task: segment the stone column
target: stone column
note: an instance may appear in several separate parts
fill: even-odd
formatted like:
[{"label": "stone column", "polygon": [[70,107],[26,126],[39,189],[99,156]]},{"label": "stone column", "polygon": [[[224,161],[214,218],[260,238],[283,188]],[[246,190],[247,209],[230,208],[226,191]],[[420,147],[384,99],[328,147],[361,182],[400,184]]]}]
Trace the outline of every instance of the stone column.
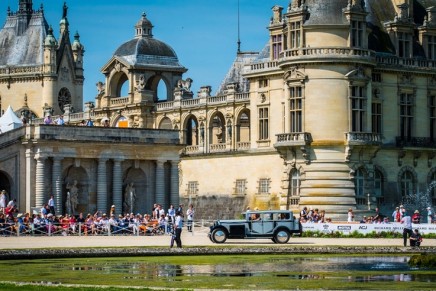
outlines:
[{"label": "stone column", "polygon": [[122,213],[123,209],[122,210],[123,203],[122,196],[122,174],[121,165],[122,159],[114,159],[113,174],[113,204],[116,208],[115,207],[117,214]]},{"label": "stone column", "polygon": [[26,212],[32,213],[30,212],[31,208],[33,204],[32,202],[33,196],[33,187],[32,182],[34,181],[33,162],[33,152],[31,148],[30,149],[26,149]]},{"label": "stone column", "polygon": [[178,168],[179,162],[178,160],[175,160],[171,161],[171,171],[170,176],[171,174],[170,181],[170,204],[173,204],[175,208],[179,205],[179,170]]},{"label": "stone column", "polygon": [[107,207],[107,184],[106,165],[107,159],[101,158],[98,160],[97,187],[97,210],[100,211],[105,212]]},{"label": "stone column", "polygon": [[44,186],[45,170],[45,165],[46,157],[43,157],[39,156],[35,159],[37,160],[36,167],[36,177],[35,182],[36,186],[35,199],[35,207],[42,207],[45,202],[45,192],[46,190]]},{"label": "stone column", "polygon": [[63,207],[62,194],[62,184],[61,165],[62,157],[53,157],[52,179],[52,193],[49,194],[54,196],[55,204],[55,210],[57,214],[59,214],[63,213],[62,211]]},{"label": "stone column", "polygon": [[156,194],[155,196],[156,200],[155,202],[162,205],[163,207],[167,206],[165,204],[165,176],[164,165],[165,161],[157,160],[156,163],[156,175],[155,180]]}]

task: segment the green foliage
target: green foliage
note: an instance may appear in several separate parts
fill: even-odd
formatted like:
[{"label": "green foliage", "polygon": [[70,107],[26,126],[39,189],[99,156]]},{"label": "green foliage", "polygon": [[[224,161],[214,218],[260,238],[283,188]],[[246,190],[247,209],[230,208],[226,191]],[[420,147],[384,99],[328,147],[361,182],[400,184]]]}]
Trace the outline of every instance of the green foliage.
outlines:
[{"label": "green foliage", "polygon": [[421,268],[421,267],[428,268],[435,268],[436,266],[436,254],[427,254],[423,255],[419,254],[420,255],[413,255],[408,262],[410,266]]}]

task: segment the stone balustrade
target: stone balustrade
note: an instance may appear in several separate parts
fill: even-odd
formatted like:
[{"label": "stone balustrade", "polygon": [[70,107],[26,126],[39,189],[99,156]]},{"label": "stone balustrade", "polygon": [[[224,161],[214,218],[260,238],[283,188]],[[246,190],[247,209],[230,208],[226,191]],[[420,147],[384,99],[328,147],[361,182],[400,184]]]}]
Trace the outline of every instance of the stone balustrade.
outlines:
[{"label": "stone balustrade", "polygon": [[430,148],[435,149],[436,147],[436,140],[429,137],[402,137],[398,136],[400,137],[396,137],[396,146],[399,147],[413,147],[426,148]]},{"label": "stone balustrade", "polygon": [[110,104],[113,105],[120,105],[129,104],[130,100],[130,98],[128,97],[121,97],[117,98],[111,98],[110,100]]},{"label": "stone balustrade", "polygon": [[219,143],[217,144],[210,144],[209,148],[211,153],[216,152],[223,152],[227,151],[227,148],[225,143]]},{"label": "stone balustrade", "polygon": [[345,138],[348,145],[377,145],[382,143],[382,138],[381,134],[376,133],[356,132],[347,132],[349,133],[345,133]]},{"label": "stone balustrade", "polygon": [[277,142],[275,146],[291,146],[306,145],[310,143],[311,143],[312,139],[311,134],[306,132],[302,132],[298,133],[287,133],[277,134]]}]

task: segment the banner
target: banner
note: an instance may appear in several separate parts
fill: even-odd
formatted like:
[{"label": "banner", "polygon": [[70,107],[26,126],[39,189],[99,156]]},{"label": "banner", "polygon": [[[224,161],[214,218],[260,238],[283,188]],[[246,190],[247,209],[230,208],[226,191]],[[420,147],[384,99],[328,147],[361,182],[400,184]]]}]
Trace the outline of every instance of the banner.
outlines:
[{"label": "banner", "polygon": [[[315,232],[317,231],[326,233],[339,232],[345,234],[349,234],[355,231],[363,234],[367,234],[373,232],[395,232],[402,233],[403,231],[404,225],[400,223],[377,224],[343,223],[302,223],[303,231],[311,231]],[[436,233],[436,224],[412,224],[412,229],[418,229],[421,234],[425,234]]]}]

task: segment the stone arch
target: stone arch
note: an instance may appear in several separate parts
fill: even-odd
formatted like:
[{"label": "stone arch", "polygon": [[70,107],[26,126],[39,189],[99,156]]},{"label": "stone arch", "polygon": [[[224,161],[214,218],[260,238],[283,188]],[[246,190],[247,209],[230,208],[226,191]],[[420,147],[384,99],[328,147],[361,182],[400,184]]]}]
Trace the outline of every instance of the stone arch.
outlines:
[{"label": "stone arch", "polygon": [[76,185],[78,189],[78,203],[77,208],[74,214],[77,214],[81,212],[86,213],[95,211],[89,208],[90,204],[89,187],[90,185],[89,176],[85,168],[81,166],[72,165],[64,170],[63,174],[62,197],[62,213],[65,214],[66,210],[67,192],[71,191],[71,187],[74,183],[74,181],[77,181]]},{"label": "stone arch", "polygon": [[160,120],[158,128],[161,129],[172,129],[172,123],[171,119],[167,117],[164,117]]},{"label": "stone arch", "polygon": [[200,140],[199,133],[199,123],[197,117],[193,114],[187,114],[184,118],[182,122],[183,136],[183,142],[187,144],[188,145],[199,145]]},{"label": "stone arch", "polygon": [[250,110],[246,108],[241,109],[237,114],[236,125],[236,141],[239,142],[248,142],[252,139],[250,137],[251,135],[251,131],[250,133],[251,126],[250,122],[251,122],[250,114]]},{"label": "stone arch", "polygon": [[226,141],[226,136],[225,132],[226,132],[225,126],[226,120],[222,112],[218,111],[213,112],[210,116],[209,123],[208,121],[209,126],[208,131],[209,129],[209,144],[216,144],[225,143]]},{"label": "stone arch", "polygon": [[[148,180],[144,171],[140,168],[130,167],[125,172],[123,180],[123,206],[122,213],[129,213],[131,212],[136,213],[147,213],[149,210],[146,205],[151,205],[152,201],[152,194],[148,188]],[[129,200],[129,185],[133,186],[133,190],[135,198],[134,203],[132,207],[134,209],[126,209],[126,199]]]},{"label": "stone arch", "polygon": [[125,96],[121,96],[121,90],[125,82],[129,82],[129,94],[130,92],[130,85],[131,81],[129,78],[129,73],[126,68],[122,68],[122,69],[118,71],[116,70],[111,71],[111,73],[108,79],[108,93],[107,91],[108,96],[115,97],[127,97]]},{"label": "stone arch", "polygon": [[[12,189],[13,185],[13,181],[11,177],[7,172],[1,171],[0,172],[0,187],[1,187],[0,191],[5,190],[7,193],[7,199],[11,199]],[[14,197],[17,198],[19,197]]]},{"label": "stone arch", "polygon": [[[153,91],[153,98],[154,102],[163,101],[170,101],[173,99],[172,96],[172,92],[171,83],[166,76],[160,74],[156,74],[151,76],[147,79],[145,89],[148,90]],[[164,82],[164,85],[166,89],[166,96],[158,96],[158,89],[160,82]]]},{"label": "stone arch", "polygon": [[125,128],[129,127],[129,119],[126,117],[122,115],[118,115],[114,120],[113,122],[113,126],[116,127]]}]

